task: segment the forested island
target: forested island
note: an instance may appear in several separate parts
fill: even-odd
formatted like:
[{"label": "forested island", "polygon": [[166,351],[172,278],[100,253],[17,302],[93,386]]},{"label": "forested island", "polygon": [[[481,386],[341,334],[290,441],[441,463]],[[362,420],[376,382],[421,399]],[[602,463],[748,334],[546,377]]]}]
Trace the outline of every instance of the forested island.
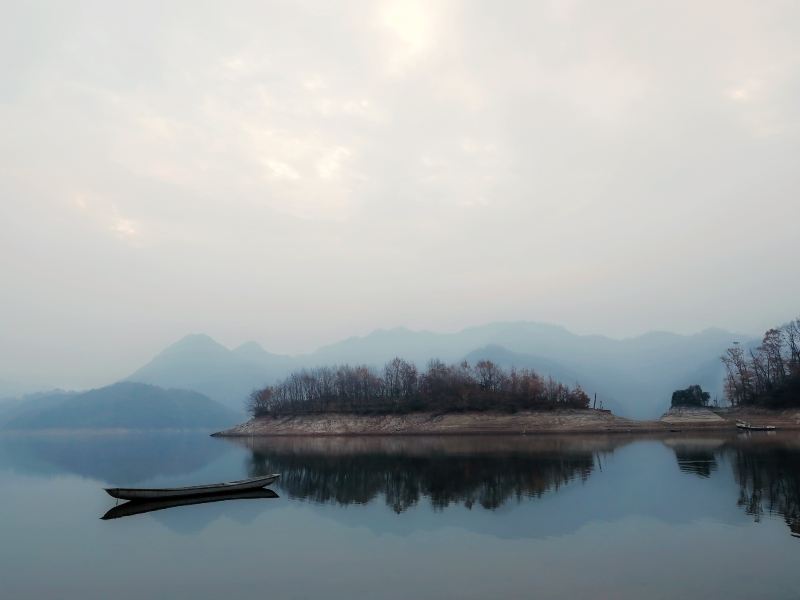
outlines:
[{"label": "forested island", "polygon": [[504,369],[488,360],[479,361],[473,366],[466,361],[449,366],[439,360],[431,360],[425,372],[419,373],[414,363],[396,357],[377,372],[366,365],[326,367],[298,370],[276,384],[253,392],[248,408],[254,417],[318,414],[402,414],[424,411],[443,413],[492,410],[513,413],[520,411],[565,408],[587,409],[591,399],[579,386],[569,387],[550,378],[545,379],[529,369]]},{"label": "forested island", "polygon": [[734,428],[738,418],[771,419],[781,427],[800,428],[800,363],[800,318],[783,326],[767,330],[760,345],[746,348],[736,342],[721,358],[725,367],[725,393],[730,407],[720,407],[717,399],[709,406],[710,394],[695,384],[673,392],[670,411],[658,421],[637,421],[620,417],[595,407],[592,399],[577,383],[571,386],[527,369],[504,368],[489,360],[449,364],[433,359],[422,372],[410,361],[395,357],[380,370],[364,365],[343,365],[297,370],[275,384],[253,391],[247,405],[253,420],[221,434],[226,435],[356,434],[417,433],[518,433],[556,431],[656,431],[679,428]]}]

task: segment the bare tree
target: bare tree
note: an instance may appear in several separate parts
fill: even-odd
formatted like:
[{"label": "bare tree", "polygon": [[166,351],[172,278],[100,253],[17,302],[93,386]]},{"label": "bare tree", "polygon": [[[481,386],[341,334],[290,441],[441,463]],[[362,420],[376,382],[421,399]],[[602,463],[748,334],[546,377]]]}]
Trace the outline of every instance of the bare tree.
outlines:
[{"label": "bare tree", "polygon": [[537,374],[529,370],[507,372],[489,360],[479,361],[475,368],[465,361],[455,365],[448,365],[438,360],[431,360],[426,371],[420,376],[414,364],[396,357],[386,364],[379,375],[366,365],[325,367],[295,371],[274,385],[252,393],[248,405],[250,412],[256,416],[333,412],[344,413],[365,413],[408,412],[416,410],[450,411],[483,410],[514,411],[528,409],[555,408],[559,406],[586,408],[589,404],[588,396],[577,386],[573,390],[551,379],[545,384]]}]

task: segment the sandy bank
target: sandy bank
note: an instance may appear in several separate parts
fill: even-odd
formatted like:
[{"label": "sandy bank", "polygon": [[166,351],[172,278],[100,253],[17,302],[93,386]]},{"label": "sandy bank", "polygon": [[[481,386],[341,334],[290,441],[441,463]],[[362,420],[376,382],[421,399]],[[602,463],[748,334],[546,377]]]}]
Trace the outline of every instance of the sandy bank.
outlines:
[{"label": "sandy bank", "polygon": [[717,408],[694,408],[682,407],[671,409],[661,417],[660,422],[668,425],[672,428],[694,430],[735,428],[737,422],[742,421],[755,425],[772,425],[781,430],[795,430],[800,429],[800,410],[795,409],[779,411],[756,408],[721,409]]},{"label": "sandy bank", "polygon": [[759,409],[741,409],[733,410],[697,408],[676,408],[669,411],[658,420],[640,421],[619,417],[606,411],[569,409],[565,410],[521,412],[513,414],[503,413],[453,413],[449,414],[415,413],[400,415],[355,415],[345,414],[307,415],[275,418],[267,417],[257,418],[213,435],[220,436],[256,436],[393,435],[505,434],[552,433],[609,433],[702,430],[733,430],[737,421],[742,420],[758,425],[774,425],[780,429],[800,430],[800,410],[774,411]]},{"label": "sandy bank", "polygon": [[659,430],[666,427],[656,422],[635,421],[616,416],[606,411],[572,409],[568,410],[508,413],[453,413],[449,414],[415,413],[400,415],[308,415],[273,418],[257,418],[215,435],[227,436],[334,435],[381,435],[394,434],[417,435],[472,434],[505,434],[589,432],[615,432]]}]

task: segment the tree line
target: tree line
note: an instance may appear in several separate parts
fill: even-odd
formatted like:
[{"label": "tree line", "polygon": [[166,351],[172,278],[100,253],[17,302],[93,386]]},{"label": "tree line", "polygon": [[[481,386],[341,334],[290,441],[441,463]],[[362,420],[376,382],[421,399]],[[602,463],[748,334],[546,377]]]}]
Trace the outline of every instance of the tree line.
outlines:
[{"label": "tree line", "polygon": [[688,406],[693,406],[700,407],[707,406],[710,398],[710,394],[702,390],[701,386],[697,385],[692,385],[682,390],[677,390],[672,394],[671,403],[671,407]]},{"label": "tree line", "polygon": [[746,349],[737,342],[721,357],[726,368],[725,391],[726,396],[733,406],[760,405],[770,407],[795,406],[800,404],[800,317],[784,326],[770,329],[766,332],[760,345],[753,348]]},{"label": "tree line", "polygon": [[521,410],[567,408],[588,408],[591,399],[579,386],[569,387],[550,378],[544,378],[529,369],[504,369],[489,360],[481,360],[473,366],[466,361],[450,366],[437,359],[430,361],[425,372],[419,372],[415,364],[396,357],[378,371],[366,365],[321,367],[296,371],[277,383],[255,391],[250,396],[248,407],[253,416],[276,416],[329,413],[374,414],[406,413],[418,411],[451,412],[495,410],[513,412]]}]

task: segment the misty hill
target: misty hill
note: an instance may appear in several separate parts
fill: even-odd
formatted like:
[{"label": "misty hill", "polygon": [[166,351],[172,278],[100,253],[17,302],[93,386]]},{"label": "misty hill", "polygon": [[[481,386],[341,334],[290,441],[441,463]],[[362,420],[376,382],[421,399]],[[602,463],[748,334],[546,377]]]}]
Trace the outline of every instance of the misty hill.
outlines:
[{"label": "misty hill", "polygon": [[[585,389],[596,390],[597,387],[592,380],[586,377],[582,377],[580,373],[556,361],[539,356],[511,351],[502,346],[491,344],[475,350],[464,356],[464,360],[472,364],[476,363],[480,360],[489,360],[504,368],[531,369],[545,377],[550,377],[557,381],[569,384],[579,384]],[[610,409],[617,413],[623,412],[614,400],[606,399],[602,407]]]},{"label": "misty hill", "polygon": [[5,413],[1,414],[0,428],[6,430],[82,429],[135,429],[142,430],[165,429],[215,429],[223,425],[237,423],[239,415],[197,392],[173,389],[164,389],[140,383],[122,382],[113,385],[80,393],[57,392],[52,395],[44,394],[28,401],[23,400],[14,407],[14,414],[9,415]]},{"label": "misty hill", "polygon": [[0,378],[0,411],[4,405],[10,401],[26,394],[34,393],[38,390],[45,389],[47,386],[33,384],[32,382],[28,382],[24,383]]},{"label": "misty hill", "polygon": [[3,429],[7,423],[23,416],[30,416],[32,417],[57,406],[66,400],[78,395],[78,392],[59,390],[52,390],[52,391],[36,393],[27,395],[0,403],[0,429]]},{"label": "misty hill", "polygon": [[247,397],[252,390],[274,382],[297,368],[339,364],[368,364],[378,367],[399,355],[423,367],[431,357],[450,362],[488,358],[505,367],[526,367],[568,384],[579,383],[591,396],[596,392],[605,406],[628,417],[654,417],[668,409],[672,391],[695,383],[721,397],[723,370],[719,357],[734,339],[749,342],[748,338],[718,329],[709,329],[694,335],[681,335],[665,332],[655,332],[621,340],[595,335],[577,335],[559,326],[528,322],[495,323],[451,333],[413,331],[403,328],[376,331],[366,336],[350,338],[321,348],[314,353],[292,357],[269,353],[252,341],[231,351],[204,335],[187,336],[162,352],[127,379],[163,386],[196,390],[241,412]]},{"label": "misty hill", "polygon": [[621,340],[595,335],[576,335],[559,326],[526,322],[510,322],[474,327],[450,334],[417,333],[404,329],[379,331],[361,338],[353,338],[321,349],[311,357],[312,361],[322,364],[336,361],[355,362],[359,356],[379,364],[393,357],[392,346],[402,349],[396,353],[421,363],[433,355],[450,362],[466,357],[475,361],[482,352],[502,366],[528,367],[567,383],[578,381],[591,396],[595,391],[605,405],[626,416],[653,417],[666,410],[673,390],[696,383],[711,391],[712,395],[721,395],[723,368],[719,357],[733,340],[750,341],[746,338],[718,329],[711,329],[689,336],[663,332],[654,332]]},{"label": "misty hill", "polygon": [[558,381],[574,382],[581,379],[579,374],[556,361],[530,354],[513,352],[502,346],[491,344],[472,351],[462,358],[470,363],[475,363],[480,360],[487,359],[503,367],[529,368],[545,376],[549,376]]},{"label": "misty hill", "polygon": [[167,388],[190,389],[201,393],[231,409],[244,414],[244,401],[253,389],[260,387],[286,372],[293,361],[288,357],[268,353],[254,343],[244,344],[232,352],[206,335],[194,334],[185,337],[167,348],[126,379],[130,381],[147,383]]}]

